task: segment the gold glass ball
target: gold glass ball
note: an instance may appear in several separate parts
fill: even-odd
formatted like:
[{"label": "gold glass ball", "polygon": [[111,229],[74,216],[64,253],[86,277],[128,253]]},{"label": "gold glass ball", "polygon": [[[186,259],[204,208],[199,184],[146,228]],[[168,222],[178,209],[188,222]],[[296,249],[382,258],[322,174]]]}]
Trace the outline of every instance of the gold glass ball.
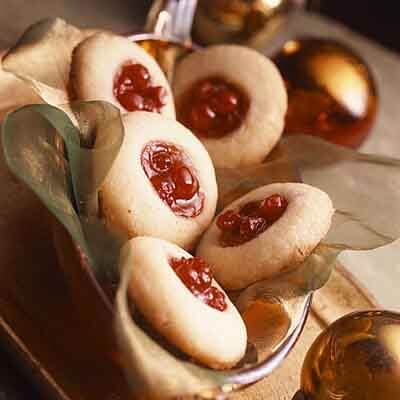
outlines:
[{"label": "gold glass ball", "polygon": [[288,41],[274,59],[285,81],[288,93],[288,111],[286,116],[285,129],[285,134],[309,134],[321,137],[334,143],[354,148],[358,147],[364,140],[369,132],[376,115],[377,105],[377,92],[373,77],[366,63],[351,49],[336,41],[326,39],[306,38],[301,38]]},{"label": "gold glass ball", "polygon": [[294,399],[317,400],[391,400],[400,399],[400,314],[386,311],[365,311],[350,314],[336,321],[323,332],[319,336],[308,351],[301,371],[301,390]]},{"label": "gold glass ball", "polygon": [[285,20],[286,16],[294,4],[289,0],[199,0],[194,22],[194,26],[193,30],[195,41],[203,45],[234,42],[248,45],[254,47],[259,47],[273,35]]}]

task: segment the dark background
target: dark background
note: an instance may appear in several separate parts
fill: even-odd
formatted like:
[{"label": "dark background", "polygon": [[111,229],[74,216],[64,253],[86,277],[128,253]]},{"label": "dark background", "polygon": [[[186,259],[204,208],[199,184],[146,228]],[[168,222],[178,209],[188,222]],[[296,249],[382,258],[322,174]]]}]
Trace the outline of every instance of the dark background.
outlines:
[{"label": "dark background", "polygon": [[396,0],[325,0],[312,0],[308,2],[308,8],[333,18],[364,35],[395,51],[400,52],[400,22],[399,18],[400,2]]},{"label": "dark background", "polygon": [[[335,19],[352,29],[389,48],[398,52],[400,51],[400,29],[399,14],[400,4],[394,0],[375,1],[363,0],[310,0],[307,7],[311,10]],[[37,400],[41,398],[17,371],[17,369],[7,354],[0,350],[0,400]],[[126,29],[130,22],[144,17],[146,10],[150,5],[150,0],[112,0],[97,0],[99,7],[104,10],[104,24],[101,13],[97,13],[96,23],[103,26],[109,18],[112,9],[112,14],[119,15],[119,24],[121,31]],[[9,40],[10,44],[20,32],[20,26],[25,26],[34,21],[34,16],[24,12],[23,1],[14,1],[0,0],[1,12],[6,18],[7,14],[19,15],[18,21],[5,21],[0,28],[1,37],[0,44],[7,45]],[[60,13],[60,9],[57,5],[60,1],[51,1],[48,7],[48,14]],[[69,7],[77,7],[78,1],[66,1],[65,14],[67,20],[70,13]],[[89,3],[81,0],[82,15],[86,14]],[[36,2],[41,5],[43,0],[25,0],[31,2]]]}]

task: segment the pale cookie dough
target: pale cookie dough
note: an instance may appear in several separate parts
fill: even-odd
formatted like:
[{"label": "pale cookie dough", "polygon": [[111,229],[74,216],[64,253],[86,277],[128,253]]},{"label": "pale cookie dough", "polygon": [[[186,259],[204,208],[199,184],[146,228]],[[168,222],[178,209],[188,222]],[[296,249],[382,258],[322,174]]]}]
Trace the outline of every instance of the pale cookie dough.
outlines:
[{"label": "pale cookie dough", "polygon": [[334,211],[332,203],[328,195],[324,192],[314,187],[299,183],[277,183],[255,189],[226,207],[221,213],[230,210],[238,210],[248,202],[261,200],[274,194],[279,194],[286,198],[288,205],[282,216],[262,233],[253,239],[238,246],[221,247],[220,242],[221,231],[216,225],[216,218],[204,235],[197,249],[196,254],[202,257],[212,266],[215,277],[225,289],[238,289],[246,287],[255,282],[273,277],[283,270],[293,267],[303,261],[326,235],[329,229]]},{"label": "pale cookie dough", "polygon": [[284,83],[276,66],[265,56],[249,48],[235,45],[216,45],[197,51],[186,57],[178,65],[173,84],[173,88],[177,109],[179,109],[181,96],[198,81],[210,77],[221,77],[241,88],[250,100],[249,110],[241,126],[236,130],[220,138],[200,138],[207,149],[216,167],[234,167],[248,165],[261,162],[277,143],[281,136],[284,125],[284,118],[287,108],[287,95]]},{"label": "pale cookie dough", "polygon": [[[160,238],[173,242],[186,249],[191,249],[205,229],[210,225],[215,213],[217,198],[217,187],[214,168],[207,152],[199,140],[188,130],[175,120],[153,113],[139,111],[122,115],[125,134],[122,146],[118,155],[100,190],[100,199],[101,211],[108,225],[121,234],[129,238],[137,236],[151,236]],[[143,170],[141,162],[141,155],[145,145],[153,141],[159,141],[174,145],[185,153],[190,159],[200,185],[200,189],[204,194],[204,202],[202,211],[195,217],[187,217],[177,216],[161,199]]]},{"label": "pale cookie dough", "polygon": [[90,37],[79,44],[75,49],[73,53],[71,72],[71,83],[75,94],[78,100],[83,100],[87,101],[98,100],[106,101],[113,104],[123,112],[128,112],[119,102],[113,93],[114,80],[122,65],[128,62],[140,63],[147,68],[150,74],[152,85],[164,87],[167,92],[166,103],[161,110],[161,114],[175,119],[175,111],[174,102],[170,86],[163,72],[155,60],[143,49],[138,45],[126,38],[108,33],[101,32]]},{"label": "pale cookie dough", "polygon": [[[238,311],[226,295],[227,310],[219,311],[209,306],[193,295],[176,274],[169,263],[169,258],[191,258],[190,254],[173,244],[159,239],[147,237],[138,237],[131,240],[123,247],[120,262],[120,268],[131,268],[131,274],[128,291],[128,295],[144,316],[162,335],[184,352],[207,366],[220,369],[229,368],[237,364],[244,355],[246,349],[247,339],[246,327]],[[212,285],[223,291],[214,279]]]}]

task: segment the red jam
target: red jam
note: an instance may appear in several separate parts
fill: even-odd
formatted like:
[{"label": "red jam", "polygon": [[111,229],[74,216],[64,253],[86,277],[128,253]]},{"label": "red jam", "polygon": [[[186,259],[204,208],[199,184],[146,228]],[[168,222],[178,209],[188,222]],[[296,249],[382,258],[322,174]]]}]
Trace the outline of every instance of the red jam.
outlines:
[{"label": "red jam", "polygon": [[128,63],[123,65],[117,74],[114,80],[114,95],[122,106],[128,111],[136,111],[140,110],[160,113],[162,108],[165,104],[165,98],[167,94],[166,90],[161,86],[152,86],[150,74],[146,67],[138,63]]},{"label": "red jam", "polygon": [[206,262],[200,257],[194,257],[186,259],[182,257],[181,259],[174,258],[170,260],[170,264],[174,271],[189,290],[206,304],[220,311],[226,310],[227,305],[224,293],[217,288],[212,286],[212,282],[213,276],[210,268]]},{"label": "red jam", "polygon": [[222,232],[220,238],[220,242],[223,247],[240,245],[253,239],[266,230],[271,225],[280,218],[287,208],[288,203],[285,198],[278,194],[274,194],[261,201],[250,202],[246,204],[238,211],[228,210],[219,216],[216,222],[217,226]]},{"label": "red jam", "polygon": [[234,85],[219,77],[211,77],[198,82],[183,95],[178,107],[178,120],[194,132],[197,136],[212,137],[217,138],[227,135],[240,127],[249,109],[249,100],[243,91]]},{"label": "red jam", "polygon": [[142,152],[141,159],[142,166],[147,176],[160,197],[171,209],[176,215],[186,217],[196,217],[202,211],[204,202],[204,194],[201,190],[198,179],[195,172],[190,159],[186,154],[173,145],[161,142],[151,142],[147,144]]}]

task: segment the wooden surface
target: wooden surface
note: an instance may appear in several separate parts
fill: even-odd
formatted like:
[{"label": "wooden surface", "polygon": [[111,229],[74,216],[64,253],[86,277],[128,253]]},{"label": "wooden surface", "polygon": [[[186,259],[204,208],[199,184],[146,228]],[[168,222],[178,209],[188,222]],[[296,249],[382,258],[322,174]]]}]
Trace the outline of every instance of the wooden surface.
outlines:
[{"label": "wooden surface", "polygon": [[[1,253],[0,268],[6,271],[9,266],[15,266],[19,271],[18,280],[24,286],[25,268],[45,269],[54,266],[55,260],[44,211],[33,196],[16,182],[5,169],[2,158],[0,158],[0,182],[2,186],[0,198],[0,249]],[[371,152],[376,152],[400,157],[400,142],[397,138],[400,115],[398,111],[398,95],[400,87],[400,64],[397,56],[336,25],[319,17],[301,14],[292,20],[272,47],[277,46],[285,39],[303,33],[340,38],[358,50],[371,66],[377,80],[381,101],[378,119],[373,133],[362,149]],[[0,46],[6,47],[12,44],[23,29],[29,24],[40,18],[51,15],[67,18],[69,22],[84,26],[104,27],[121,33],[132,30],[142,25],[144,13],[143,2],[135,0],[88,0],[84,2],[76,0],[33,0],[29,2],[22,0],[2,0],[2,12],[0,16]],[[298,385],[299,369],[306,350],[320,330],[326,323],[354,309],[371,307],[371,302],[338,271],[327,286],[320,291],[314,300],[314,310],[299,345],[272,377],[255,385],[236,398],[244,399],[290,399]],[[400,268],[398,243],[383,249],[362,254],[348,254],[341,257],[344,264],[353,271],[362,282],[384,306],[394,308],[400,306],[400,293],[397,286],[400,276]],[[35,398],[35,394],[11,371],[8,358],[0,359],[0,399]],[[2,292],[0,302],[6,303],[12,301],[11,294]],[[13,96],[9,96],[7,106],[12,106]],[[3,376],[2,370],[8,371]],[[3,379],[8,374],[11,378]]]}]

